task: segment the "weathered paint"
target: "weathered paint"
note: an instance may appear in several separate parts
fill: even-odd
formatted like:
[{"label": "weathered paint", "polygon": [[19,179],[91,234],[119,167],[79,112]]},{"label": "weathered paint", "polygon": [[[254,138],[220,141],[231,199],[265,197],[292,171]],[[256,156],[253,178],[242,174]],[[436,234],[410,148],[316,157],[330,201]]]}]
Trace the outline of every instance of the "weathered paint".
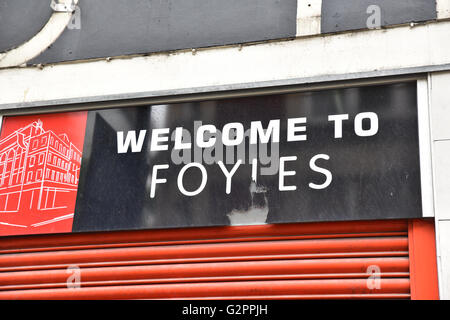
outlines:
[{"label": "weathered paint", "polygon": [[170,53],[163,53],[124,59],[103,60],[46,66],[42,70],[38,68],[17,68],[0,70],[0,87],[7,88],[0,97],[0,106],[8,104],[7,108],[16,108],[12,104],[82,98],[86,102],[89,98],[102,99],[118,99],[122,94],[130,98],[137,96],[152,96],[182,89],[216,87],[221,86],[225,89],[240,84],[284,80],[304,79],[303,83],[312,81],[311,78],[318,77],[325,79],[338,75],[348,76],[355,73],[379,71],[384,72],[391,70],[424,66],[437,66],[450,64],[450,44],[447,40],[450,22],[441,22],[413,27],[406,26],[385,30],[374,30],[325,36],[299,38],[294,40],[263,43],[255,45],[243,46],[218,47],[199,50],[194,54],[189,50]]},{"label": "weathered paint", "polygon": [[143,53],[241,43],[273,39],[295,37],[296,27],[296,10],[297,0],[191,0],[85,0],[80,0],[79,6],[81,10],[81,29],[68,29],[46,52],[30,62],[36,64],[63,61]]}]

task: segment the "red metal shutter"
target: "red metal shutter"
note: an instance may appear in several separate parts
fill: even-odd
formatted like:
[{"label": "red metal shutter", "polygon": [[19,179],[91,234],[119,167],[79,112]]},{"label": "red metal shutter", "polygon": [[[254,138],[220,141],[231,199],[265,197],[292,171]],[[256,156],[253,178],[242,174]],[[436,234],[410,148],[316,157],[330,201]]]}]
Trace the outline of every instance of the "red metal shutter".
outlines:
[{"label": "red metal shutter", "polygon": [[[410,298],[410,271],[408,232],[408,221],[373,221],[369,222],[355,222],[290,224],[139,231],[16,237],[0,239],[0,299],[195,299],[199,298],[216,299],[230,298],[249,299],[280,298],[284,299],[353,298]],[[68,288],[67,282],[75,268],[79,268],[80,288]],[[382,279],[368,279],[378,267]]]}]

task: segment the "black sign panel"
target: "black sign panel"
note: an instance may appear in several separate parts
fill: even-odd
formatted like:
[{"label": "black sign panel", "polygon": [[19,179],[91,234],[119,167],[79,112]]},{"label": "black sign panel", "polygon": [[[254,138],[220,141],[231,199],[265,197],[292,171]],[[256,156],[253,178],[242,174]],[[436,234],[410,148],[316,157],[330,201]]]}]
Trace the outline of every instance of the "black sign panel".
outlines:
[{"label": "black sign panel", "polygon": [[416,83],[407,83],[342,89],[185,103],[93,111],[88,114],[82,164],[73,227],[73,231],[106,230],[301,222],[408,218],[421,217],[421,202]]}]

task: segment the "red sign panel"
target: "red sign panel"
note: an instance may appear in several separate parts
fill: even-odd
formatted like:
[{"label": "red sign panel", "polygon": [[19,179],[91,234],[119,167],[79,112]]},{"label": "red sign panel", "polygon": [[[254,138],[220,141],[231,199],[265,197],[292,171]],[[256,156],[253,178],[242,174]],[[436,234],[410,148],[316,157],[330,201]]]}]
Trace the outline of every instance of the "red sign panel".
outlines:
[{"label": "red sign panel", "polygon": [[0,236],[8,235],[71,232],[81,163],[86,122],[87,112],[74,112],[57,114],[32,116],[8,117],[4,119],[0,137]]}]

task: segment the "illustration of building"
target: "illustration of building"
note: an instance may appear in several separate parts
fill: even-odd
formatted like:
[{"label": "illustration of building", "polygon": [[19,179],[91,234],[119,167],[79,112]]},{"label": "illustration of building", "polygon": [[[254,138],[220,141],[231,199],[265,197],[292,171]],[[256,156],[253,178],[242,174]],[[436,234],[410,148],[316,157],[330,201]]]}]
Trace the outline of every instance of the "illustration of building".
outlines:
[{"label": "illustration of building", "polygon": [[66,134],[57,134],[50,130],[44,130],[42,121],[38,120],[10,134],[0,141],[0,214],[8,212],[33,213],[57,212],[66,213],[65,210],[74,199],[76,194],[81,162],[82,153],[69,139]]}]

